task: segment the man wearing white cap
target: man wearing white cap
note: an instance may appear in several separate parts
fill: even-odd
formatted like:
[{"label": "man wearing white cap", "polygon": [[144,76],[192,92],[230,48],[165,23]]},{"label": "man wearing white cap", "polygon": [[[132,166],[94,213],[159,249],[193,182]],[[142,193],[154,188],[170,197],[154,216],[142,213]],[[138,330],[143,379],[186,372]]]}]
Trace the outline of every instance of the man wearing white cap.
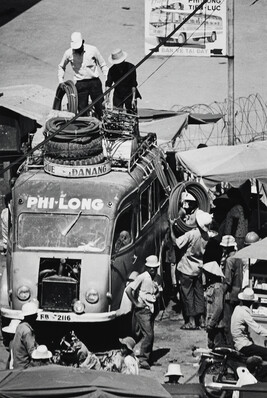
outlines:
[{"label": "man wearing white cap", "polygon": [[[124,79],[115,87],[113,97],[113,107],[122,108],[125,104],[126,111],[130,113],[136,112],[136,102],[137,98],[142,98],[137,88],[137,83],[136,70],[133,64],[125,61],[128,55],[126,52],[120,49],[115,49],[111,54],[108,59],[112,65],[109,70],[106,83],[107,88],[111,87],[113,84],[119,82],[124,76]],[[110,96],[108,94],[108,101]]]},{"label": "man wearing white cap", "polygon": [[22,314],[24,318],[23,320],[17,327],[13,343],[14,369],[23,368],[29,367],[31,361],[31,357],[32,353],[38,345],[36,341],[35,336],[34,328],[37,317],[38,311],[38,305],[34,302],[26,302],[22,307]]},{"label": "man wearing white cap", "polygon": [[[202,282],[202,273],[203,257],[209,238],[209,228],[212,221],[212,215],[199,209],[196,212],[196,221],[197,227],[190,230],[181,236],[176,238],[172,229],[171,228],[172,239],[176,244],[181,254],[181,257],[177,267],[179,274],[181,299],[182,303],[185,323],[180,329],[193,330],[199,329],[200,326],[204,326],[204,319],[205,307],[204,294]],[[170,220],[171,224],[173,224],[174,220]]]},{"label": "man wearing white cap", "polygon": [[150,369],[150,365],[149,363],[154,341],[154,318],[155,304],[159,295],[162,290],[161,279],[157,272],[160,264],[156,255],[151,255],[146,258],[145,271],[137,276],[135,280],[131,283],[130,283],[126,289],[126,293],[134,306],[134,315],[139,326],[142,334],[144,336],[140,350],[139,364],[140,368]]},{"label": "man wearing white cap", "polygon": [[235,349],[241,352],[247,357],[254,356],[254,355],[259,356],[265,361],[267,360],[267,348],[265,347],[254,344],[249,332],[249,328],[253,330],[257,334],[262,336],[267,337],[267,329],[264,328],[255,321],[252,316],[252,312],[251,308],[252,304],[258,301],[258,297],[254,293],[253,289],[249,288],[243,289],[245,290],[237,295],[241,303],[237,306],[236,306],[231,319],[231,332],[233,337],[234,345]]},{"label": "man wearing white cap", "polygon": [[[60,84],[64,82],[64,78],[66,67],[70,62],[74,72],[74,80],[78,93],[78,110],[81,111],[88,106],[89,95],[92,101],[96,100],[99,96],[103,95],[102,84],[99,75],[98,67],[100,68],[105,78],[107,78],[108,68],[104,59],[97,48],[91,45],[85,44],[81,32],[73,32],[71,36],[71,41],[70,48],[66,50],[61,61],[58,66],[58,80]],[[102,108],[103,98],[101,98],[94,106],[98,118],[101,119],[103,113]]]}]

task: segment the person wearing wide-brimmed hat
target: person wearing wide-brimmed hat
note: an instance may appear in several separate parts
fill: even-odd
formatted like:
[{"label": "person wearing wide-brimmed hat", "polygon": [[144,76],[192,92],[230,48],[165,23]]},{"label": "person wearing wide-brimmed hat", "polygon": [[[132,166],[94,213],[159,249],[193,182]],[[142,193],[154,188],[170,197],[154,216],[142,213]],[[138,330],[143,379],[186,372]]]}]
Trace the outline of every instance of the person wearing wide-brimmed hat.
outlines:
[{"label": "person wearing wide-brimmed hat", "polygon": [[216,261],[211,261],[203,265],[203,271],[206,277],[206,289],[205,293],[206,301],[206,328],[208,340],[208,347],[212,349],[216,347],[224,346],[226,343],[224,330],[225,326],[223,313],[224,307],[224,293],[222,280],[224,279],[224,275],[220,267]]},{"label": "person wearing wide-brimmed hat", "polygon": [[[118,85],[114,88],[113,97],[113,106],[117,108],[122,108],[125,106],[127,112],[132,113],[136,113],[136,103],[138,98],[142,98],[137,87],[138,83],[137,82],[136,70],[133,64],[126,61],[128,54],[120,48],[116,48],[110,55],[108,59],[112,65],[109,69],[107,79],[105,84],[107,88],[118,82]],[[107,100],[109,101],[111,95],[107,95]],[[123,79],[120,83],[119,81],[123,78]]]},{"label": "person wearing wide-brimmed hat", "polygon": [[14,369],[21,368],[25,368],[29,367],[32,358],[31,357],[32,353],[38,345],[35,338],[35,332],[34,330],[35,324],[39,310],[36,302],[32,301],[24,304],[21,311],[23,319],[17,327],[13,342]]},{"label": "person wearing wide-brimmed hat", "polygon": [[267,329],[258,324],[253,318],[251,308],[252,304],[258,301],[258,297],[251,288],[248,287],[238,294],[239,301],[240,299],[240,304],[236,306],[231,319],[231,332],[233,337],[234,345],[235,349],[241,352],[247,357],[257,355],[261,357],[265,362],[267,359],[267,348],[265,347],[254,344],[249,332],[249,328],[257,334],[262,336],[267,337]]},{"label": "person wearing wide-brimmed hat", "polygon": [[[199,209],[197,209],[195,214],[197,226],[176,239],[172,227],[171,231],[172,238],[181,253],[181,257],[178,263],[177,268],[179,276],[181,298],[185,323],[181,328],[188,330],[195,330],[205,326],[205,322],[204,318],[205,308],[204,294],[202,280],[202,273],[203,257],[206,246],[209,240],[209,230],[212,219],[212,215]],[[173,225],[174,221],[170,220],[171,226]]]},{"label": "person wearing wide-brimmed hat", "polygon": [[233,257],[237,249],[237,244],[234,236],[230,235],[224,235],[221,240],[220,245],[223,249],[222,258],[220,264],[222,270],[225,276],[224,283],[224,290],[225,294],[224,303],[224,313],[225,333],[226,341],[227,345],[233,347],[233,341],[231,333],[230,328],[231,317],[235,307],[239,303],[238,296],[242,289],[244,269],[244,264],[242,259]]},{"label": "person wearing wide-brimmed hat", "polygon": [[49,351],[46,345],[40,345],[32,352],[31,356],[32,360],[30,365],[31,367],[46,366],[52,364],[51,358],[53,356],[51,351]]},{"label": "person wearing wide-brimmed hat", "polygon": [[74,80],[78,94],[78,110],[81,111],[88,106],[89,95],[93,101],[100,97],[96,104],[94,106],[97,117],[101,119],[103,112],[102,108],[103,100],[102,95],[103,97],[102,83],[100,79],[99,69],[101,70],[105,79],[107,76],[108,68],[104,59],[96,46],[85,44],[81,32],[73,32],[71,35],[70,49],[66,50],[58,66],[58,78],[59,84],[64,84],[64,77],[66,68],[69,62],[74,70]]},{"label": "person wearing wide-brimmed hat", "polygon": [[122,363],[121,370],[120,372],[124,374],[131,374],[138,375],[139,373],[139,363],[138,359],[135,355],[134,353],[134,349],[136,344],[135,340],[132,337],[128,336],[123,338],[119,338],[122,347],[121,348]]},{"label": "person wearing wide-brimmed hat", "polygon": [[162,291],[162,285],[160,276],[158,274],[158,270],[160,263],[156,255],[151,255],[146,258],[145,271],[137,276],[135,280],[128,285],[126,289],[126,293],[133,304],[134,308],[134,316],[142,334],[143,338],[140,349],[139,364],[140,368],[150,369],[150,359],[153,347],[154,339],[154,318],[155,306],[157,299]]},{"label": "person wearing wide-brimmed hat", "polygon": [[180,364],[176,363],[172,363],[168,365],[168,369],[164,376],[169,378],[168,379],[168,381],[164,383],[166,384],[179,384],[179,379],[184,376],[181,371],[181,369]]}]

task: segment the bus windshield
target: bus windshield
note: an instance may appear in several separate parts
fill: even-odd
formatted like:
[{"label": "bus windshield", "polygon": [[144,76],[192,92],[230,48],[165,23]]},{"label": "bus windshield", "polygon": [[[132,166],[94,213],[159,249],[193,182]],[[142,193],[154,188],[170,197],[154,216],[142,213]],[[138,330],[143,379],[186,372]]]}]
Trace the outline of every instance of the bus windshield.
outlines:
[{"label": "bus windshield", "polygon": [[24,213],[19,216],[18,225],[18,245],[22,248],[36,247],[41,248],[75,248],[81,251],[101,252],[105,250],[106,246],[106,239],[108,227],[108,218],[104,216],[92,216],[80,214],[79,215],[61,214],[46,214]]}]

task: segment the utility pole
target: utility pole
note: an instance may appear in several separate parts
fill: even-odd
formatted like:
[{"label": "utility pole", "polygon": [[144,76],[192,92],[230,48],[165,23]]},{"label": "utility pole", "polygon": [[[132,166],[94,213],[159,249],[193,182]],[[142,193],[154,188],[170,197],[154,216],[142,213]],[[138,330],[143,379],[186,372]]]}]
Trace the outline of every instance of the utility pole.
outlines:
[{"label": "utility pole", "polygon": [[228,134],[228,145],[234,145],[234,141],[235,133],[234,129],[235,125],[234,116],[234,0],[227,0],[227,11],[228,33],[228,91],[228,116],[227,120]]}]

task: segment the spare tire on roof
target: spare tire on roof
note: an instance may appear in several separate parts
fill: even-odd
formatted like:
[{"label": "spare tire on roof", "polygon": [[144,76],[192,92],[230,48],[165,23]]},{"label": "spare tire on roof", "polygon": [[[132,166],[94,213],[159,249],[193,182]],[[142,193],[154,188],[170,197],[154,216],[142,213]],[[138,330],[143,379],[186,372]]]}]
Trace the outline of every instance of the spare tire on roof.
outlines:
[{"label": "spare tire on roof", "polygon": [[58,130],[63,127],[63,130],[53,136],[53,140],[70,141],[80,139],[87,137],[91,137],[99,135],[100,127],[100,123],[98,119],[93,117],[80,117],[75,120],[70,122],[70,123],[65,129],[64,127],[65,123],[70,121],[65,118],[61,117],[50,118],[46,123],[45,132],[44,131],[45,136],[49,136],[53,134]]},{"label": "spare tire on roof", "polygon": [[55,110],[62,110],[62,101],[64,96],[66,95],[67,97],[67,110],[72,113],[76,114],[78,109],[78,95],[76,87],[73,81],[69,80],[59,85],[58,86],[56,92],[55,99],[54,97],[53,108]]}]

